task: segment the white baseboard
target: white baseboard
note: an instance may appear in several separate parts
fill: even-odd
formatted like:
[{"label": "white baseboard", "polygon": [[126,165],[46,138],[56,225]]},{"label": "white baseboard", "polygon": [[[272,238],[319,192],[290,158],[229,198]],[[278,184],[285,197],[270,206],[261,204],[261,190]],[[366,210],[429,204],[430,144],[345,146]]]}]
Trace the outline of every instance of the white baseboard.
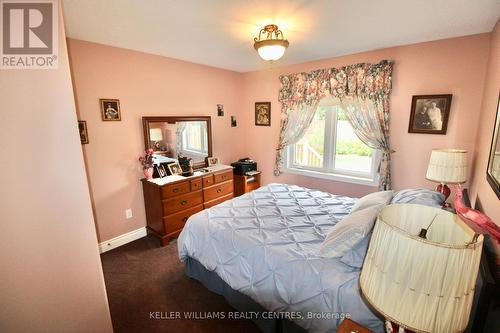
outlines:
[{"label": "white baseboard", "polygon": [[143,237],[147,235],[146,227],[143,227],[121,235],[106,241],[99,243],[99,253],[103,253],[123,245]]}]

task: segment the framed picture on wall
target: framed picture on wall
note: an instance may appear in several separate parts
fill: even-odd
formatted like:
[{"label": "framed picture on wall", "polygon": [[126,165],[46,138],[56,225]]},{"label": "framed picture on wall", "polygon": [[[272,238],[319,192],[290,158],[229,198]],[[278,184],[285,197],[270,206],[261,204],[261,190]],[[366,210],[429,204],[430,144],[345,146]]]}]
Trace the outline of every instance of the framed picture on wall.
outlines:
[{"label": "framed picture on wall", "polygon": [[493,132],[492,137],[489,159],[487,169],[487,179],[492,188],[500,200],[500,132],[500,93],[497,104],[495,123]]},{"label": "framed picture on wall", "polygon": [[269,102],[256,102],[255,105],[255,125],[258,126],[270,126],[271,124],[271,103]]},{"label": "framed picture on wall", "polygon": [[83,144],[88,144],[89,142],[87,127],[86,121],[78,121],[78,126],[81,142]]},{"label": "framed picture on wall", "polygon": [[444,95],[416,95],[412,97],[411,111],[408,132],[411,133],[436,134],[446,135],[452,97],[451,93]]},{"label": "framed picture on wall", "polygon": [[221,104],[217,104],[217,116],[224,116],[224,106]]},{"label": "framed picture on wall", "polygon": [[121,116],[120,103],[118,99],[100,99],[100,103],[102,120],[105,121],[121,121]]}]

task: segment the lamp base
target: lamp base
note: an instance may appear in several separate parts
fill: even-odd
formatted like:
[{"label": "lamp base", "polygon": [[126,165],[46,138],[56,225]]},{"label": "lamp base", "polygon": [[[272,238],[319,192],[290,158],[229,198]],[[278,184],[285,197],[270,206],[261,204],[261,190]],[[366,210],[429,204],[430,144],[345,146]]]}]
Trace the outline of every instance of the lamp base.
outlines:
[{"label": "lamp base", "polygon": [[399,326],[399,325],[389,321],[390,320],[387,320],[385,321],[386,333],[415,333],[415,332],[404,328]]},{"label": "lamp base", "polygon": [[443,194],[445,197],[443,203],[442,201],[442,206],[445,207],[446,205],[446,201],[450,195],[451,193],[451,191],[449,187],[444,183],[441,183],[436,187],[436,191]]}]

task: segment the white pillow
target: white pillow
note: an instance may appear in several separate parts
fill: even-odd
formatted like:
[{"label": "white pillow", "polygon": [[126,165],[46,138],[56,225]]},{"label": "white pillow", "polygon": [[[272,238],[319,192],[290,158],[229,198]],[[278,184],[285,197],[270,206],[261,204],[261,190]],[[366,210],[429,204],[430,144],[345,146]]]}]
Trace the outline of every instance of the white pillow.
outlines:
[{"label": "white pillow", "polygon": [[371,232],[376,218],[379,212],[386,204],[380,204],[382,205],[373,206],[351,213],[338,222],[330,231],[320,247],[320,256],[324,257],[333,258],[341,257],[359,243]]},{"label": "white pillow", "polygon": [[375,192],[367,195],[359,199],[352,208],[351,213],[367,208],[371,206],[382,205],[387,205],[392,199],[394,194],[393,191],[378,191],[380,192]]}]

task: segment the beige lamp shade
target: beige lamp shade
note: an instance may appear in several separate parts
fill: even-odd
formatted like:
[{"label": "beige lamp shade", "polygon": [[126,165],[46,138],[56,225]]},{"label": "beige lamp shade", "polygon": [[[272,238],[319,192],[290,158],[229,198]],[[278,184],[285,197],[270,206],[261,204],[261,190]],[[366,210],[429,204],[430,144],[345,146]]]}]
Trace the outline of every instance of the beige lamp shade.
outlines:
[{"label": "beige lamp shade", "polygon": [[467,153],[465,150],[449,149],[436,149],[432,150],[426,176],[427,179],[435,182],[446,183],[464,183],[467,179]]},{"label": "beige lamp shade", "polygon": [[[409,204],[387,205],[380,213],[376,222],[360,277],[360,284],[362,291],[369,303],[387,319],[408,329],[420,332],[463,332],[467,326],[474,295],[474,291],[481,255],[483,236],[479,235],[476,240],[474,231],[470,228],[454,214],[438,208]],[[418,236],[422,228],[427,229],[427,240]]]},{"label": "beige lamp shade", "polygon": [[163,139],[162,129],[160,128],[151,128],[150,131],[150,140],[153,141],[162,141]]}]

